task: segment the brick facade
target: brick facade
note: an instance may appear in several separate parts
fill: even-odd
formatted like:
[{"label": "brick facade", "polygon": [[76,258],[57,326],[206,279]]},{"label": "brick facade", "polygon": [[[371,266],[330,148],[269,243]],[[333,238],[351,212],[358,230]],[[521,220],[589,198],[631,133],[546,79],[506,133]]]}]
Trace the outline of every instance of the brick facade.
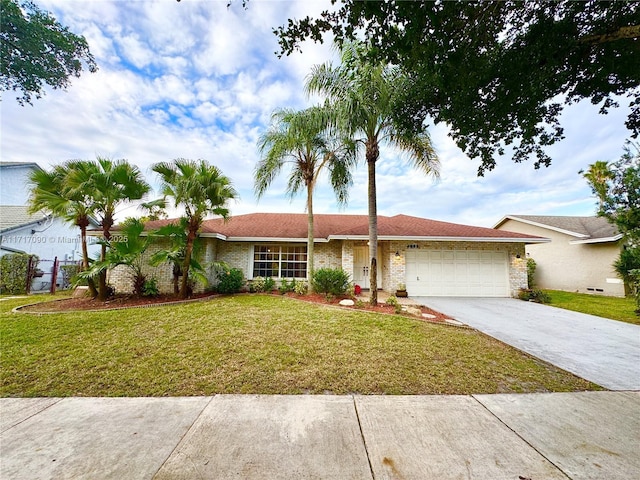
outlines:
[{"label": "brick facade", "polygon": [[[525,247],[524,243],[480,242],[456,242],[448,241],[442,242],[412,241],[389,241],[385,259],[388,270],[387,288],[391,291],[401,283],[405,283],[406,273],[406,254],[408,245],[415,245],[422,250],[473,250],[507,252],[510,293],[512,297],[517,297],[519,290],[528,286]],[[400,253],[400,258],[396,258],[395,252]]]},{"label": "brick facade", "polygon": [[[510,292],[512,296],[517,296],[519,289],[527,287],[527,275],[525,249],[524,243],[470,242],[433,242],[404,240],[406,241],[380,241],[378,249],[379,275],[379,285],[383,290],[394,292],[400,284],[406,283],[406,253],[408,244],[416,245],[421,249],[457,250],[462,249],[506,252],[509,260],[509,270]],[[242,270],[246,278],[252,279],[253,250],[254,242],[227,242],[219,239],[205,238],[201,261],[206,270],[210,282],[214,282],[214,274],[210,266],[214,261],[223,262]],[[354,269],[354,246],[366,246],[366,241],[334,240],[329,242],[316,243],[314,247],[315,255],[315,268],[343,268],[353,279]],[[173,292],[172,267],[166,263],[157,267],[145,266],[142,271],[150,278],[154,276],[161,292]],[[115,287],[117,292],[131,292],[130,272],[123,267],[118,267],[109,272],[108,282]],[[161,248],[160,244],[151,246],[142,262],[146,264],[153,253]],[[202,291],[205,287],[201,284],[196,287],[196,291]]]}]

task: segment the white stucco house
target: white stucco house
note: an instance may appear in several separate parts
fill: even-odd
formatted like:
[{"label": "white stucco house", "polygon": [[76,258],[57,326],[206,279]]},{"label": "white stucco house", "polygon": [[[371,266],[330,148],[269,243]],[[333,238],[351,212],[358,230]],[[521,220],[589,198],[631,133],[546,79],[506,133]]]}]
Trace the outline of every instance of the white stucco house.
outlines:
[{"label": "white stucco house", "polygon": [[617,275],[612,265],[624,247],[623,237],[607,219],[602,217],[506,215],[493,228],[500,230],[507,230],[524,234],[548,237],[552,241],[542,244],[527,244],[526,249],[527,255],[534,259],[537,265],[535,277],[537,286],[541,288],[615,296],[625,296],[625,288],[623,282]]},{"label": "white stucco house", "polygon": [[[404,215],[378,216],[378,284],[383,290],[395,291],[399,284],[405,284],[410,296],[474,296],[505,297],[516,296],[520,289],[527,286],[525,245],[548,242],[544,237],[432,220]],[[255,213],[235,216],[225,223],[222,219],[205,220],[201,230],[201,237],[204,243],[204,262],[223,261],[233,267],[241,269],[247,279],[262,277],[307,279],[307,214]],[[314,216],[314,252],[315,268],[341,268],[349,274],[353,282],[366,290],[369,285],[368,216],[364,215],[319,214]],[[156,268],[149,267],[147,274],[155,276],[162,291],[171,291],[171,269],[167,266]],[[110,282],[119,290],[130,289],[126,275],[119,276],[118,270],[111,272]],[[146,229],[151,231],[176,220],[162,220],[148,223]]]}]

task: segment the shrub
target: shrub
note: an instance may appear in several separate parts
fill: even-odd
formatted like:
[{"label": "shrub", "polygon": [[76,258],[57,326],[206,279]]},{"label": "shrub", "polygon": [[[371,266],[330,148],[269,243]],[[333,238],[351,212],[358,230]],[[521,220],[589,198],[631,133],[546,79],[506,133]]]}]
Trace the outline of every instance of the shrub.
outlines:
[{"label": "shrub", "polygon": [[527,272],[528,288],[532,290],[535,286],[535,273],[537,266],[536,261],[532,258],[527,258]]},{"label": "shrub", "polygon": [[538,303],[550,303],[551,299],[549,295],[542,290],[538,289],[520,289],[519,293],[518,298],[525,301],[532,301]]},{"label": "shrub", "polygon": [[621,251],[619,256],[616,260],[613,265],[616,272],[623,280],[632,295],[638,294],[636,287],[636,282],[632,273],[635,270],[640,269],[640,247],[635,247],[629,246]]},{"label": "shrub", "polygon": [[264,291],[268,293],[270,293],[274,290],[275,286],[276,283],[274,279],[270,277],[267,277],[264,281]]},{"label": "shrub", "polygon": [[314,272],[312,280],[313,289],[317,292],[335,296],[343,295],[348,291],[350,284],[349,275],[341,269],[322,268]]},{"label": "shrub", "polygon": [[258,277],[254,278],[250,285],[250,292],[254,293],[258,293],[266,291],[265,290],[265,279],[262,277]]},{"label": "shrub", "polygon": [[244,276],[242,270],[235,268],[231,268],[218,274],[217,292],[225,294],[230,294],[239,292],[245,283]]},{"label": "shrub", "polygon": [[393,295],[392,295],[387,298],[387,299],[385,303],[388,305],[393,306],[396,314],[397,313],[398,314],[402,312],[402,307],[397,298]]},{"label": "shrub", "polygon": [[[39,256],[20,253],[6,254],[0,258],[0,293],[21,294],[26,292],[26,287],[34,278],[39,260]],[[33,258],[30,272],[28,271],[29,261],[30,256]]]},{"label": "shrub", "polygon": [[293,289],[296,294],[300,295],[304,295],[306,294],[308,290],[308,286],[306,282],[302,281],[296,281],[295,280]]},{"label": "shrub", "polygon": [[636,315],[640,316],[640,269],[633,269],[628,271],[628,275],[631,277],[632,287],[635,292],[636,307],[637,307],[635,311]]},{"label": "shrub", "polygon": [[283,294],[294,291],[295,284],[295,280],[293,279],[289,281],[286,279],[282,279],[281,282],[279,289],[280,294]]},{"label": "shrub", "polygon": [[158,287],[156,278],[152,277],[144,282],[142,289],[142,296],[149,297],[154,297],[158,296],[160,292]]}]

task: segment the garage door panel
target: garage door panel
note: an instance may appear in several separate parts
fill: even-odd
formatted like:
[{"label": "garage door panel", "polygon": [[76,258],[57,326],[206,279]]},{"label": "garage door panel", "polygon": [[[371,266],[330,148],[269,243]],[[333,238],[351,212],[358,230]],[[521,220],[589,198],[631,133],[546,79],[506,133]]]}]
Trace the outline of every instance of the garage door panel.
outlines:
[{"label": "garage door panel", "polygon": [[495,252],[476,250],[423,250],[407,252],[406,261],[406,282],[408,291],[412,295],[441,296],[491,296],[504,297],[509,295],[507,256],[505,252]]}]

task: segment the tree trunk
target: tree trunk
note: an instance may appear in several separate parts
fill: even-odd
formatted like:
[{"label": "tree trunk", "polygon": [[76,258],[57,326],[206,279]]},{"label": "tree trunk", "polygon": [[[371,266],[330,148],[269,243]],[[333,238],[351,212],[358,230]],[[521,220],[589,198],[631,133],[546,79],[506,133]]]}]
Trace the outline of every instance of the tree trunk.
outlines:
[{"label": "tree trunk", "polygon": [[177,264],[173,264],[173,277],[174,295],[178,295],[180,291],[180,279],[179,279],[181,271],[181,267]]},{"label": "tree trunk", "polygon": [[308,288],[308,293],[313,293],[313,287],[312,282],[314,270],[314,227],[313,204],[313,186],[307,186],[307,200],[308,222],[307,254],[307,266]]},{"label": "tree trunk", "polygon": [[190,223],[185,250],[185,256],[184,263],[182,269],[182,278],[180,292],[180,297],[184,299],[188,298],[188,276],[191,259],[192,256],[193,246],[197,234],[198,227],[196,225],[195,230]]},{"label": "tree trunk", "polygon": [[379,156],[378,144],[376,139],[372,139],[367,142],[366,149],[366,157],[368,169],[368,202],[369,230],[370,282],[370,305],[377,305],[377,214],[376,177],[376,162]]},{"label": "tree trunk", "polygon": [[[82,263],[83,271],[89,270],[89,257],[88,252],[86,230],[88,222],[87,224],[79,223],[79,225],[81,232],[81,241],[82,259]],[[88,285],[88,289],[92,298],[96,298],[98,294],[93,278],[88,278],[87,281]]]},{"label": "tree trunk", "polygon": [[[109,214],[105,214],[102,221],[103,237],[103,242],[101,248],[101,260],[104,261],[106,257],[107,249],[107,242],[111,239],[110,229],[113,224],[113,218]],[[107,269],[100,272],[98,279],[98,300],[103,301],[107,300],[108,296],[107,277]]]}]

